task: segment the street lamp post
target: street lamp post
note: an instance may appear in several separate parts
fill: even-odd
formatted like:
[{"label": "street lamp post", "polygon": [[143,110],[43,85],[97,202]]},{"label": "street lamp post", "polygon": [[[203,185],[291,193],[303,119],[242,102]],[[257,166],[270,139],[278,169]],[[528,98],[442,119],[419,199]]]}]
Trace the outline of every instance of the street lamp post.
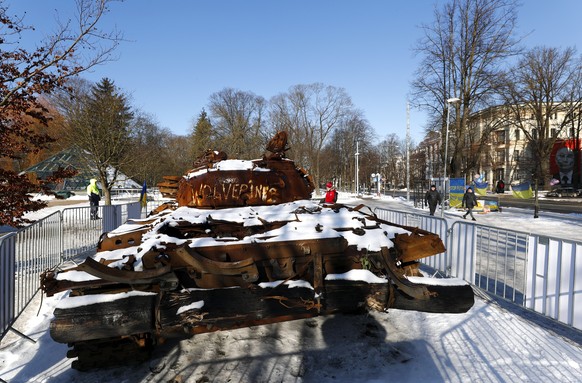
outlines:
[{"label": "street lamp post", "polygon": [[449,125],[449,121],[450,107],[451,104],[455,104],[461,101],[459,98],[447,98],[447,104],[446,129],[445,144],[444,167],[443,173],[444,193],[442,201],[441,214],[441,219],[444,215],[444,202],[446,198],[447,192],[447,186],[446,180],[447,174],[448,152]]},{"label": "street lamp post", "polygon": [[378,171],[377,176],[377,188],[378,198],[381,194],[381,175]]},{"label": "street lamp post", "polygon": [[355,163],[355,188],[356,196],[360,195],[359,194],[359,141],[357,141],[356,144]]},{"label": "street lamp post", "polygon": [[406,195],[406,200],[410,202],[410,127],[409,108],[409,104],[407,101],[407,119],[406,142],[406,190],[407,188]]}]

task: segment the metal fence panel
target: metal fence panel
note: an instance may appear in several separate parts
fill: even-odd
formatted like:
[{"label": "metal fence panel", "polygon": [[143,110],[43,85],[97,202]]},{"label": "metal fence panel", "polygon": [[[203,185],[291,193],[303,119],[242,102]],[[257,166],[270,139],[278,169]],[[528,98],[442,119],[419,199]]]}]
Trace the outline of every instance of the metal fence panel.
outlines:
[{"label": "metal fence panel", "polygon": [[582,255],[582,242],[573,241],[533,235],[529,239],[529,250],[528,254],[529,260],[527,274],[532,277],[527,285],[527,298],[525,302],[525,306],[552,318],[582,330]]},{"label": "metal fence panel", "polygon": [[102,216],[101,214],[103,225],[103,232],[108,232],[113,230],[121,225],[122,221],[122,209],[120,205],[107,205],[105,206],[101,206],[101,210]]},{"label": "metal fence panel", "polygon": [[78,255],[87,252],[95,251],[97,242],[102,233],[112,231],[131,218],[140,218],[141,214],[139,201],[134,203],[113,205],[103,205],[99,206],[98,215],[100,219],[94,220],[90,219],[90,206],[66,208],[62,210],[63,228],[63,259],[69,260]]},{"label": "metal fence panel", "polygon": [[[373,211],[378,217],[392,223],[407,226],[417,227],[439,235],[447,248],[448,226],[446,220],[433,216],[429,216],[425,214],[421,214],[399,211],[389,210],[381,208],[377,208]],[[450,264],[448,258],[451,251],[448,250],[443,253],[424,259],[423,262],[432,268],[439,271],[445,275],[450,276]]]},{"label": "metal fence panel", "polygon": [[475,275],[476,245],[476,239],[477,235],[476,226],[471,224],[457,225],[455,222],[452,226],[449,238],[446,243],[448,250],[450,263],[448,269],[449,273],[446,275],[457,277],[469,282],[475,284]]},{"label": "metal fence panel", "polygon": [[[453,270],[452,275],[462,278],[472,283],[477,287],[523,306],[526,283],[528,240],[529,234],[515,231],[462,222],[454,222],[452,240],[459,245],[454,249],[453,264]],[[467,267],[472,264],[471,270]]]},{"label": "metal fence panel", "polygon": [[[62,218],[62,227],[63,233],[62,252],[63,260],[70,260],[79,254],[92,251],[95,251],[98,240],[104,231],[103,227],[103,223],[101,219],[94,220],[90,219],[90,207],[87,206],[83,207],[72,207],[61,210]],[[103,218],[103,206],[100,205],[98,215]]]},{"label": "metal fence panel", "polygon": [[99,206],[98,214],[102,219],[90,219],[90,207],[70,207],[54,213],[12,234],[6,235],[0,239],[0,323],[2,332],[0,339],[4,336],[7,331],[37,292],[40,286],[39,274],[47,269],[56,267],[64,261],[71,260],[78,256],[95,252],[98,240],[103,232],[113,230],[130,218],[141,218],[141,205],[137,202],[135,203],[108,206],[104,205]]},{"label": "metal fence panel", "polygon": [[146,210],[147,207],[143,209],[140,202],[136,202],[127,205],[127,213],[125,218],[126,219],[122,221],[125,222],[129,219],[140,219],[142,215],[142,210]]},{"label": "metal fence panel", "polygon": [[7,234],[0,238],[0,321],[1,339],[15,320],[15,272],[16,268],[15,249],[15,244],[16,234]]},{"label": "metal fence panel", "polygon": [[425,264],[450,276],[460,278],[490,293],[576,328],[582,329],[582,242],[533,235],[528,233],[465,222],[455,222],[449,231],[444,220],[434,217],[402,211],[391,211],[379,208],[374,211],[381,218],[394,223],[419,227],[440,235],[448,249],[445,253],[422,260]]},{"label": "metal fence panel", "polygon": [[40,287],[39,274],[45,270],[59,264],[61,260],[61,222],[60,213],[56,212],[38,221],[34,224],[21,229],[16,234],[16,241],[15,245],[16,257],[16,266],[15,275],[16,287],[15,310],[19,314],[26,306]]}]

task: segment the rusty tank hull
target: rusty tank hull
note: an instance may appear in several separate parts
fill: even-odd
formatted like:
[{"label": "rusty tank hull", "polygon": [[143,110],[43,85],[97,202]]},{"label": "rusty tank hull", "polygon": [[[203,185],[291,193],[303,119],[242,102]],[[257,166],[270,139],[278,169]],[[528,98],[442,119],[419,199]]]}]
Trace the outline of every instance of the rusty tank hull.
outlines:
[{"label": "rusty tank hull", "polygon": [[344,312],[383,311],[393,308],[452,313],[466,312],[473,304],[473,290],[464,282],[441,284],[433,278],[421,278],[417,260],[446,251],[437,235],[416,228],[398,225],[379,219],[365,206],[328,205],[309,199],[313,187],[310,177],[279,153],[276,157],[243,163],[227,163],[223,155],[206,162],[181,178],[168,178],[164,187],[175,196],[177,202],[164,205],[146,219],[132,220],[100,238],[97,253],[80,264],[65,270],[49,270],[41,276],[42,288],[48,296],[65,291],[70,294],[57,305],[49,332],[55,341],[70,344],[68,356],[74,358],[73,367],[82,370],[147,359],[152,348],[166,339],[193,336],[197,334]]}]

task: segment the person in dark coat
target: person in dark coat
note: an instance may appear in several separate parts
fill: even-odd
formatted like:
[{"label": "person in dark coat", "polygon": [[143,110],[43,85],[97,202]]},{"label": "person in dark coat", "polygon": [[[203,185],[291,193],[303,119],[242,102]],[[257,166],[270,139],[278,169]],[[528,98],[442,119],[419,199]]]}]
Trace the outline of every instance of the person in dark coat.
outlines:
[{"label": "person in dark coat", "polygon": [[500,179],[500,180],[497,181],[496,189],[496,193],[504,193],[505,185],[504,186],[504,181]]},{"label": "person in dark coat", "polygon": [[470,214],[473,221],[477,221],[473,215],[472,209],[476,206],[478,205],[477,199],[475,194],[473,191],[472,187],[468,187],[465,193],[464,194],[462,201],[462,206],[467,208],[467,212],[462,216],[466,220],[466,216]]},{"label": "person in dark coat", "polygon": [[433,216],[436,209],[437,205],[441,203],[441,197],[440,193],[436,190],[436,185],[431,185],[430,189],[427,192],[425,196],[425,204],[429,206],[430,215]]}]

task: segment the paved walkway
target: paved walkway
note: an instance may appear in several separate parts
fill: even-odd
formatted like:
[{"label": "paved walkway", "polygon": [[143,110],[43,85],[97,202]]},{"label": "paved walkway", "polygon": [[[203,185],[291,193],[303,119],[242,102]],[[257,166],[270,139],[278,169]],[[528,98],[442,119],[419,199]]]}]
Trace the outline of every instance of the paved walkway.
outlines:
[{"label": "paved walkway", "polygon": [[88,200],[82,199],[53,199],[48,202],[48,207],[59,206],[74,205],[88,202]]}]

